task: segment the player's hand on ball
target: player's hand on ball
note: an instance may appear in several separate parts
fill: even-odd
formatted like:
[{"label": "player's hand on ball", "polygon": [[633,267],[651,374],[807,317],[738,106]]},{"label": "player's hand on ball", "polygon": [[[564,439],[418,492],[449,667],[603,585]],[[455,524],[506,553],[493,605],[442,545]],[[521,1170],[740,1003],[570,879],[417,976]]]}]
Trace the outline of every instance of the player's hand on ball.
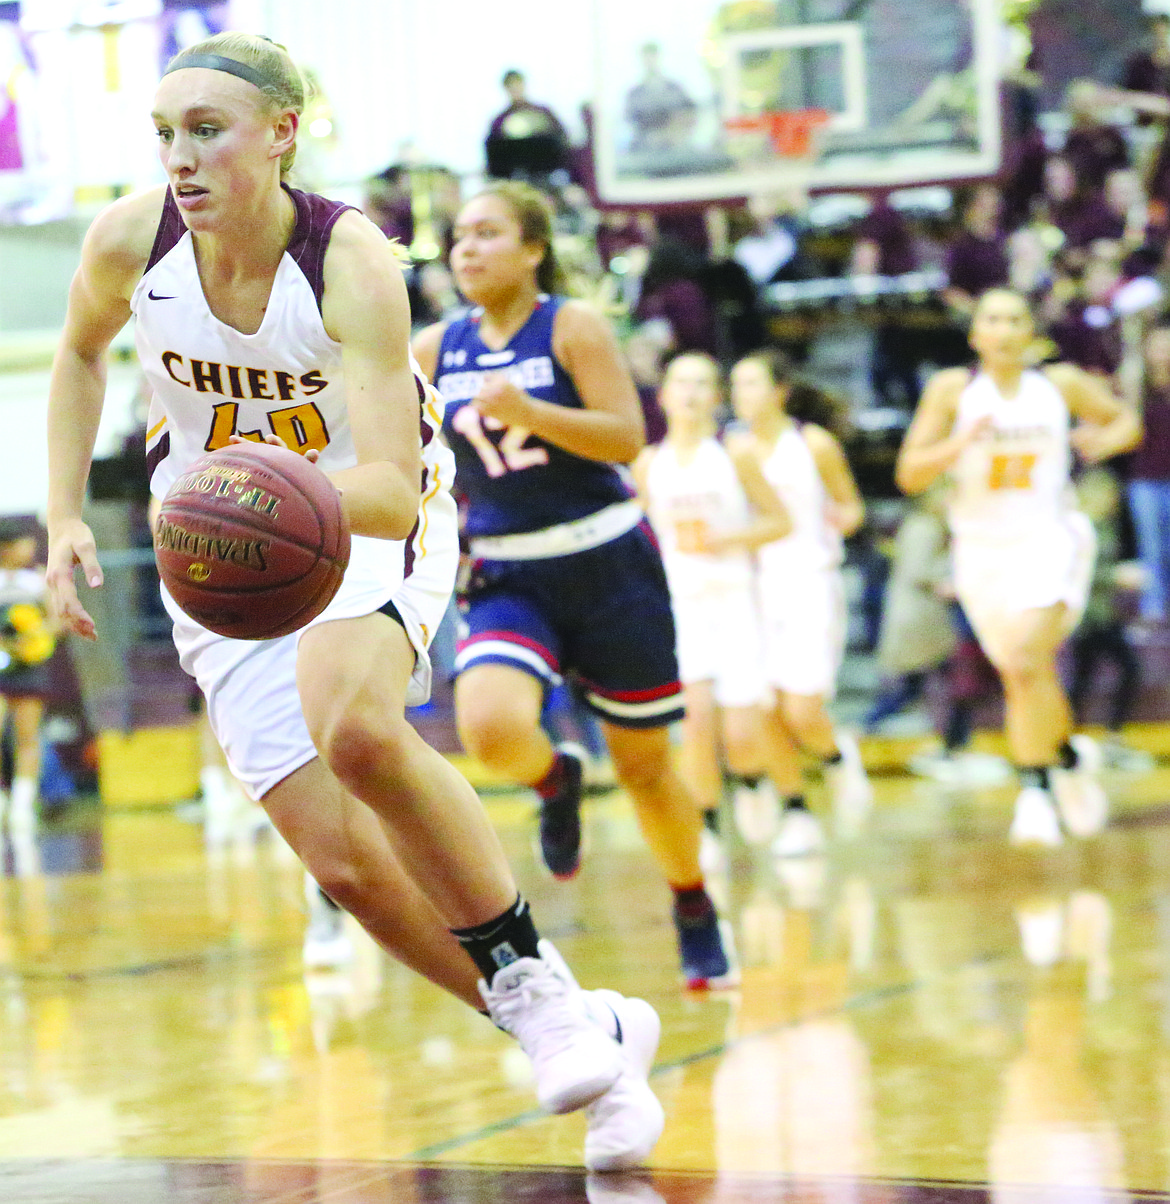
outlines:
[{"label": "player's hand on ball", "polygon": [[81,604],[74,578],[74,570],[80,565],[87,585],[92,589],[100,586],[104,579],[96,554],[95,540],[89,527],[78,518],[50,532],[46,571],[46,581],[53,613],[64,629],[89,640],[96,640],[96,628],[93,620]]},{"label": "player's hand on ball", "polygon": [[472,403],[484,418],[492,419],[504,426],[529,426],[531,422],[531,400],[526,393],[511,382],[504,372],[495,372],[486,377]]},{"label": "player's hand on ball", "polygon": [[[269,445],[288,449],[288,444],[281,437],[271,434],[265,437],[264,442]],[[302,453],[304,457],[309,463],[316,463],[319,458],[319,450],[311,448]],[[244,444],[256,441],[237,435],[232,435],[229,439],[229,444]]]}]

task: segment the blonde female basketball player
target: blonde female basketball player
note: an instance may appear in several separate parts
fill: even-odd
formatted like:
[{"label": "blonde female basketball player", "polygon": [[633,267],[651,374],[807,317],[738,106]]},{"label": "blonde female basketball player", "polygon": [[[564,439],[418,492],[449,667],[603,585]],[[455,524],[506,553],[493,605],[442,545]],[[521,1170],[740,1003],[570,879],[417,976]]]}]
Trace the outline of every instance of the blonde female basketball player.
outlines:
[{"label": "blonde female basketball player", "polygon": [[[716,437],[715,415],[720,401],[720,371],[714,360],[700,352],[676,356],[667,367],[658,395],[668,424],[665,441],[642,451],[632,467],[639,493],[659,539],[674,612],[680,678],[686,707],[680,752],[684,775],[707,815],[717,810],[722,792],[721,748],[730,774],[739,780],[735,794],[740,827],[750,839],[755,787],[765,768],[763,713],[769,691],[763,670],[761,634],[751,552],[760,546],[788,534],[791,526],[782,503],[750,454],[733,459]],[[765,797],[774,833],[775,800]]]},{"label": "blonde female basketball player", "polygon": [[[854,738],[836,732],[826,706],[834,694],[846,638],[842,537],[857,531],[864,519],[864,507],[839,441],[824,424],[805,420],[806,411],[827,423],[832,403],[813,386],[793,381],[788,361],[780,352],[759,351],[740,360],[730,372],[733,408],[748,430],[728,440],[729,450],[754,455],[786,508],[793,527],[788,536],[760,547],[758,584],[765,642],[765,670],[777,699],[770,713],[770,747],[775,761],[770,775],[788,799],[774,849],[781,856],[798,856],[819,850],[824,838],[803,800],[797,750],[802,749],[822,761],[841,833],[855,835],[871,806],[872,794]],[[808,408],[796,404],[799,395]]]},{"label": "blonde female basketball player", "polygon": [[[288,638],[248,643],[215,636],[189,619],[165,596],[182,662],[207,696],[210,719],[236,776],[265,808],[323,888],[399,958],[474,1005],[476,984],[496,1024],[515,1035],[533,1060],[539,1100],[551,1111],[592,1108],[588,1163],[642,1157],[661,1129],[661,1113],[635,1064],[591,1016],[598,998],[581,993],[550,946],[540,943],[490,824],[470,786],[405,723],[404,702],[425,697],[429,674],[427,642],[445,608],[457,557],[450,457],[436,437],[440,416],[435,396],[411,367],[405,286],[392,250],[372,224],[348,207],[288,188],[281,177],[291,164],[304,93],[299,73],[281,47],[249,35],[226,33],[176,55],[158,87],[153,115],[167,186],[119,200],[100,214],[87,234],[53,371],[50,400],[49,584],[66,627],[91,640],[96,632],[72,582],[78,564],[91,588],[102,582],[92,534],[80,518],[86,477],[103,400],[104,357],[111,339],[133,313],[138,353],[154,395],[147,455],[153,493],[160,496],[193,459],[238,437],[280,439],[316,459],[341,490],[354,548],[341,590],[316,622]],[[643,1032],[657,1024],[642,1012]]]},{"label": "blonde female basketball player", "polygon": [[1055,845],[1061,841],[1060,818],[1073,835],[1091,835],[1104,825],[1108,803],[1092,776],[1092,743],[1070,735],[1072,717],[1056,668],[1057,649],[1079,620],[1091,580],[1094,549],[1091,523],[1071,505],[1070,449],[1092,463],[1134,447],[1140,439],[1140,421],[1100,380],[1069,364],[1054,364],[1038,370],[1030,367],[1029,352],[1036,330],[1025,298],[1006,288],[985,292],[974,311],[969,341],[979,357],[977,372],[955,369],[939,372],[928,384],[899,456],[895,478],[905,492],[918,493],[946,473],[954,486],[949,506],[956,592],[985,652],[1000,674],[1005,691],[1007,739],[1022,782],[1010,834],[1013,841]]}]

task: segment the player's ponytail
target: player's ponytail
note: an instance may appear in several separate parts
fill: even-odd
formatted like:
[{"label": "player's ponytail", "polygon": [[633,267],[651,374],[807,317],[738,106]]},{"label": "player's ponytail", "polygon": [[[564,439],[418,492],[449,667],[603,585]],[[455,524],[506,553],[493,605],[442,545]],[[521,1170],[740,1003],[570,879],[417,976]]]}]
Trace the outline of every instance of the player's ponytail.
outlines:
[{"label": "player's ponytail", "polygon": [[520,227],[522,241],[526,244],[538,244],[543,246],[544,254],[536,270],[536,283],[541,292],[564,295],[568,292],[568,279],[557,257],[553,240],[553,216],[551,207],[542,194],[532,186],[519,181],[500,181],[490,185],[479,194],[497,197],[509,206]]},{"label": "player's ponytail", "polygon": [[786,413],[797,422],[814,424],[827,430],[840,439],[845,437],[848,425],[846,408],[841,399],[814,383],[802,378],[798,378],[792,382],[785,404]]}]

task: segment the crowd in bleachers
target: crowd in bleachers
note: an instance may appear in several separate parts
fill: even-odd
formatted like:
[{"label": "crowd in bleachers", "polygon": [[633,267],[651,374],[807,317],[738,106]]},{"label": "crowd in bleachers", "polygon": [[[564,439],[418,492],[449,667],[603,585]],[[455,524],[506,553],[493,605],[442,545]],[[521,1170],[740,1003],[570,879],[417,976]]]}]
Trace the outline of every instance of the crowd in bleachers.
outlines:
[{"label": "crowd in bleachers", "polygon": [[[675,204],[635,209],[605,205],[594,192],[590,146],[572,147],[559,118],[526,96],[522,75],[507,74],[508,105],[491,123],[484,156],[490,170],[543,185],[556,208],[559,253],[574,275],[575,292],[594,298],[614,317],[645,406],[651,442],[665,429],[655,400],[665,364],[680,351],[705,351],[726,367],[755,347],[778,346],[817,376],[819,347],[864,329],[869,349],[867,370],[848,381],[823,381],[847,393],[856,431],[848,445],[862,489],[872,496],[896,497],[889,474],[893,453],[930,369],[971,362],[965,328],[977,296],[989,287],[1009,284],[1031,299],[1042,333],[1036,360],[1066,360],[1109,379],[1117,393],[1143,409],[1146,435],[1137,453],[1109,465],[1094,497],[1111,503],[1095,515],[1110,564],[1102,570],[1096,623],[1077,647],[1085,657],[1113,656],[1119,696],[1100,713],[1117,729],[1132,715],[1138,688],[1131,644],[1156,637],[1166,619],[1170,572],[1170,324],[1166,320],[1166,247],[1170,226],[1170,17],[1154,16],[1148,45],[1128,59],[1115,81],[1074,81],[1059,112],[1039,112],[1040,76],[1032,69],[1005,83],[1004,163],[996,179],[830,196],[789,190],[712,205]],[[853,541],[853,557],[875,598],[858,638],[891,676],[869,713],[872,727],[940,672],[949,676],[946,744],[958,748],[968,737],[972,707],[995,675],[982,673],[961,619],[914,665],[880,654],[901,642],[881,632],[882,595],[896,620],[898,589],[923,592],[923,581],[899,565],[916,526],[943,528],[928,502],[902,530],[870,528]],[[460,180],[441,168],[396,166],[370,182],[367,208],[386,232],[424,253],[414,268],[411,294],[420,326],[460,302],[444,263],[460,198]],[[1078,660],[1079,697],[1086,708],[1094,673]],[[935,568],[934,601],[947,613],[945,571]],[[873,447],[874,431],[886,432],[886,448]]]}]

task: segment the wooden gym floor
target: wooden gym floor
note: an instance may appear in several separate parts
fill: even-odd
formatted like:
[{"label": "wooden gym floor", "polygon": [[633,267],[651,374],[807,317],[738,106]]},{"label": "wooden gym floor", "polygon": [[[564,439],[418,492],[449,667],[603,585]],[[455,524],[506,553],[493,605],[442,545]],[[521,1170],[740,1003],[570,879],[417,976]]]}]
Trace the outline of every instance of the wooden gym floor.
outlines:
[{"label": "wooden gym floor", "polygon": [[[680,991],[667,900],[619,793],[588,801],[589,859],[576,882],[556,886],[533,863],[529,799],[494,793],[488,801],[540,922],[586,982],[648,997],[663,1015],[664,1036],[652,1082],[668,1112],[668,1128],[645,1175],[588,1178],[578,1170],[584,1122],[536,1112],[520,1053],[485,1021],[388,962],[360,936],[354,964],[343,972],[305,973],[300,960],[304,920],[300,868],[268,835],[207,851],[199,829],[169,808],[90,808],[46,829],[36,843],[5,841],[0,896],[0,1201],[45,1204],[399,1204],[566,1204],[753,1204],[760,1201],[830,1204],[1076,1204],[1169,1199],[1170,1091],[1170,768],[1110,778],[1114,819],[1099,839],[1040,854],[1008,847],[1011,787],[951,793],[891,770],[878,777],[879,803],[868,835],[816,862],[776,865],[765,852],[734,842],[731,872],[713,883],[734,925],[745,975],[741,991],[701,998]],[[1146,730],[1163,751],[1170,733]]]}]

